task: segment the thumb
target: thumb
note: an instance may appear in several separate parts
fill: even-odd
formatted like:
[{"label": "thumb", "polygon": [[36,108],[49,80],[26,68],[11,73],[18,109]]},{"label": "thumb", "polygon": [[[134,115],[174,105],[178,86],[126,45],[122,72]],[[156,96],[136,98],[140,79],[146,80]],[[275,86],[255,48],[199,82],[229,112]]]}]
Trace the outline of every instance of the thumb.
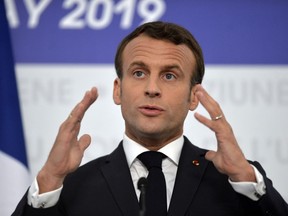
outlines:
[{"label": "thumb", "polygon": [[82,135],[79,139],[79,148],[84,152],[86,148],[90,145],[91,141],[91,136],[87,134]]},{"label": "thumb", "polygon": [[208,161],[213,161],[214,157],[216,156],[216,152],[212,150],[209,150],[205,155],[205,159],[210,160]]}]

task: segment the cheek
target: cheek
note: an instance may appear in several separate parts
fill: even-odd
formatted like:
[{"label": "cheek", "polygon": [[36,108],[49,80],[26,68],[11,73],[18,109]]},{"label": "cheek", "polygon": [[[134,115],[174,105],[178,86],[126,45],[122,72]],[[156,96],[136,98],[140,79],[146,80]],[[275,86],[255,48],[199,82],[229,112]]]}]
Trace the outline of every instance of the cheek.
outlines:
[{"label": "cheek", "polygon": [[189,107],[191,100],[191,95],[190,90],[189,92],[186,88],[185,90],[174,91],[172,97],[171,94],[169,98],[174,99],[170,102],[173,104],[173,103],[177,106],[184,108]]},{"label": "cheek", "polygon": [[138,95],[136,94],[132,93],[136,91],[132,90],[134,89],[128,90],[123,89],[123,91],[121,91],[121,109],[123,114],[131,113],[135,107],[137,103],[137,98],[140,98],[136,96]]},{"label": "cheek", "polygon": [[142,90],[142,86],[140,85],[136,85],[133,83],[126,81],[124,84],[124,81],[121,90],[121,98],[122,102],[131,103],[136,102],[134,101],[138,99],[137,98],[141,97],[142,93],[141,88]]},{"label": "cheek", "polygon": [[187,114],[190,109],[190,105],[191,101],[189,95],[185,92],[187,94],[182,94],[182,95],[180,98],[178,94],[178,96],[171,99],[172,97],[169,99],[170,101],[171,108],[173,113],[178,116],[186,116]]},{"label": "cheek", "polygon": [[137,106],[135,104],[131,104],[135,101],[127,100],[124,98],[122,98],[121,109],[122,116],[126,123],[127,122],[131,122],[129,123],[136,121],[137,118],[138,120]]}]

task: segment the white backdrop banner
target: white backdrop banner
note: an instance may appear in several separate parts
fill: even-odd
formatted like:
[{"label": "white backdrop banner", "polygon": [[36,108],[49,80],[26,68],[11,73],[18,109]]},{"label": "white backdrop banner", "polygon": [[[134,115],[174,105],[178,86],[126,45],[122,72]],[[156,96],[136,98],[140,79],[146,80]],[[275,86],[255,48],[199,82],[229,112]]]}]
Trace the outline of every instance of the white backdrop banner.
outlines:
[{"label": "white backdrop banner", "polygon": [[[24,125],[27,143],[30,168],[35,176],[45,161],[52,146],[60,125],[68,116],[72,108],[81,99],[85,92],[93,86],[97,87],[99,91],[99,97],[86,114],[82,122],[82,128],[80,134],[87,133],[92,136],[92,143],[84,155],[83,163],[102,155],[109,153],[116,147],[123,136],[124,126],[119,106],[114,105],[112,97],[113,82],[116,76],[113,65],[42,65],[21,65],[17,65],[19,87],[24,117]],[[259,161],[265,168],[269,177],[274,181],[275,186],[288,201],[288,192],[287,183],[288,175],[286,171],[288,167],[288,140],[287,127],[288,105],[288,66],[262,66],[212,65],[207,67],[203,85],[221,105],[226,117],[232,126],[239,143],[248,159]],[[194,119],[192,111],[185,122],[185,134],[196,145],[210,149],[216,149],[216,141],[213,133]],[[205,111],[200,105],[196,111],[206,115]]]}]

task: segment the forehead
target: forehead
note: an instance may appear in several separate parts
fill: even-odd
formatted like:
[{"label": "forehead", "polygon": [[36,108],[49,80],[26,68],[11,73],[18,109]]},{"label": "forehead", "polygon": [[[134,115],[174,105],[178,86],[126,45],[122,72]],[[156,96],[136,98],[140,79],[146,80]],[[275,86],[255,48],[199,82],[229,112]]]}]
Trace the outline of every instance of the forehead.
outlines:
[{"label": "forehead", "polygon": [[171,42],[167,40],[163,40],[155,39],[145,35],[140,35],[132,40],[128,43],[123,51],[122,57],[124,70],[132,63],[136,61],[140,61],[146,64],[152,64],[156,65],[165,64],[172,64],[177,65],[184,70],[189,70],[189,72],[195,68],[196,62],[195,57],[193,53],[188,46],[184,44],[176,45]]}]

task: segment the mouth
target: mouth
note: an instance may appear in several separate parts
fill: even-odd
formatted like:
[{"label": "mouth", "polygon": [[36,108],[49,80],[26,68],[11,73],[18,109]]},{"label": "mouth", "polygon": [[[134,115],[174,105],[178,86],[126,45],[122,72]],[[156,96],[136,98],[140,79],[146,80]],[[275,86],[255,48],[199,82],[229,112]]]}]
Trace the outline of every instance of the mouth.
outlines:
[{"label": "mouth", "polygon": [[157,116],[164,112],[164,109],[158,106],[150,105],[143,105],[145,106],[140,106],[139,109],[140,111],[143,115],[152,117]]}]

